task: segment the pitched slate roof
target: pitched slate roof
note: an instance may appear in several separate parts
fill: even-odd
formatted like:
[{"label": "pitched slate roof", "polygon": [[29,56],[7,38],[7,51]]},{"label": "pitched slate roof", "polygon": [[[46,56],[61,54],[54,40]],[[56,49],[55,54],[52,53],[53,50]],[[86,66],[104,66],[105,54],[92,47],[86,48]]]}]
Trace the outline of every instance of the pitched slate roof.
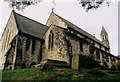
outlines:
[{"label": "pitched slate roof", "polygon": [[33,36],[38,38],[43,39],[43,35],[44,35],[48,28],[48,27],[40,23],[28,18],[17,13],[13,11],[15,18],[18,29],[22,32]]},{"label": "pitched slate roof", "polygon": [[97,42],[102,45],[104,44],[94,36],[93,36],[87,32],[75,25],[63,18],[53,12],[57,17],[58,17],[64,22],[68,25],[68,27],[73,29],[77,31],[87,37]]}]

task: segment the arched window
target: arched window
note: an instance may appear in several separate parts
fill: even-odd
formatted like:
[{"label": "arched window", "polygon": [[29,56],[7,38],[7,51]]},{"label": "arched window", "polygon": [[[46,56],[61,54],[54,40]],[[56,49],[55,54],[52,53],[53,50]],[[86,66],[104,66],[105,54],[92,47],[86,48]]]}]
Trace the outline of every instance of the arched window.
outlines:
[{"label": "arched window", "polygon": [[23,52],[21,44],[22,44],[22,40],[19,35],[18,37],[17,41],[18,39],[17,50],[17,58],[15,59],[20,60],[22,60],[22,56]]},{"label": "arched window", "polygon": [[80,51],[83,52],[83,41],[80,41]]},{"label": "arched window", "polygon": [[94,54],[94,47],[91,45],[90,44],[89,50],[90,54]]},{"label": "arched window", "polygon": [[50,47],[51,39],[51,35],[49,33],[48,45],[48,50]]},{"label": "arched window", "polygon": [[51,43],[51,48],[55,47],[54,46],[54,35],[55,34],[51,33],[51,38],[52,36]]},{"label": "arched window", "polygon": [[48,49],[55,47],[54,46],[54,33],[53,35],[52,31],[50,31],[48,42]]},{"label": "arched window", "polygon": [[68,45],[68,53],[71,57],[72,55],[72,46],[70,45]]},{"label": "arched window", "polygon": [[106,57],[106,61],[109,62],[109,59],[107,54]]},{"label": "arched window", "polygon": [[96,50],[96,55],[97,59],[100,59],[100,54],[98,50]]},{"label": "arched window", "polygon": [[106,58],[106,56],[102,51],[102,58]]},{"label": "arched window", "polygon": [[36,42],[33,38],[32,40],[32,55],[34,53],[36,46]]},{"label": "arched window", "polygon": [[26,40],[26,51],[28,51],[30,46],[30,40],[29,36]]}]

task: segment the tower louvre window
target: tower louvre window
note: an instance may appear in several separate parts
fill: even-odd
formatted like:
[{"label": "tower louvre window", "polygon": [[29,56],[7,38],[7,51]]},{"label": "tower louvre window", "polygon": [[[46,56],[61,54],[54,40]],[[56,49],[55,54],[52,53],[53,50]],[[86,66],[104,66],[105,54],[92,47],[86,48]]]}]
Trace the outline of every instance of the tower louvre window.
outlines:
[{"label": "tower louvre window", "polygon": [[103,38],[103,40],[106,40],[106,35],[104,35]]}]

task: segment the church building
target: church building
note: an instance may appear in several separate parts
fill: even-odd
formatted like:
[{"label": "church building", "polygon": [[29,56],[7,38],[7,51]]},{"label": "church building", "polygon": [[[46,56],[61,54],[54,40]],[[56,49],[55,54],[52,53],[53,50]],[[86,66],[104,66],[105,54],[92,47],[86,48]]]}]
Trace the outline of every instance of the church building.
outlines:
[{"label": "church building", "polygon": [[101,41],[99,40],[95,37],[83,30],[79,27],[66,20],[58,15],[52,11],[47,21],[46,25],[44,25],[31,19],[26,17],[19,14],[14,11],[12,11],[0,41],[1,43],[1,47],[0,52],[3,57],[1,58],[3,59],[2,64],[2,69],[11,69],[22,68],[26,68],[30,67],[34,65],[44,65],[48,62],[50,61],[63,62],[70,64],[73,69],[77,69],[80,68],[79,59],[79,55],[94,55],[96,60],[100,61],[102,66],[106,66],[108,68],[116,67],[116,63],[118,62],[119,58],[115,56],[110,53],[110,45],[108,35],[103,25],[101,28],[101,32],[100,37],[101,35]]}]

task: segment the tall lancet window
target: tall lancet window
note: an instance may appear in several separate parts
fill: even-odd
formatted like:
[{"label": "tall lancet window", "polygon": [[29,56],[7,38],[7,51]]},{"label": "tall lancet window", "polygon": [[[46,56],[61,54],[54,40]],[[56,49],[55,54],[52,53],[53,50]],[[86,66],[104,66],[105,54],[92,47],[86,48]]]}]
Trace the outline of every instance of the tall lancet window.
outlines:
[{"label": "tall lancet window", "polygon": [[29,36],[26,40],[26,51],[28,51],[30,46],[30,40]]},{"label": "tall lancet window", "polygon": [[32,40],[32,54],[34,54],[36,47],[36,42],[33,38]]},{"label": "tall lancet window", "polygon": [[48,42],[48,49],[55,47],[54,46],[54,35],[52,31],[50,31]]}]

